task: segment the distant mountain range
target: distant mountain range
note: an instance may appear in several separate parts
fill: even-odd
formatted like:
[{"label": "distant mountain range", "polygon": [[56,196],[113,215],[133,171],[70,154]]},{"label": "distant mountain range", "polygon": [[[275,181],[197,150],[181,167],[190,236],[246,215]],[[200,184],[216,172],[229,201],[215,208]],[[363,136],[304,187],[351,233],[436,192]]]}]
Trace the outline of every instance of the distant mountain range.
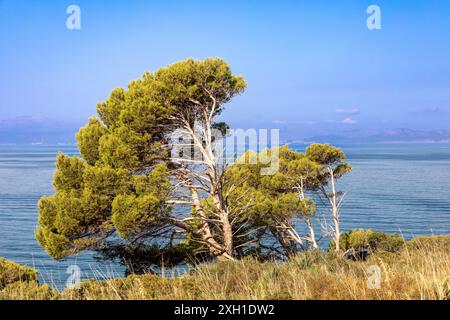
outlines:
[{"label": "distant mountain range", "polygon": [[402,128],[400,129],[386,130],[378,132],[353,131],[341,134],[317,136],[310,137],[303,140],[304,142],[335,143],[333,144],[344,143],[450,143],[450,130],[440,130],[424,131]]},{"label": "distant mountain range", "polygon": [[34,116],[24,116],[1,120],[0,121],[0,144],[75,144],[75,133],[77,132],[79,125],[77,124],[62,123],[42,117]]},{"label": "distant mountain range", "polygon": [[[282,143],[290,142],[291,143],[310,143],[315,142],[337,144],[366,143],[450,143],[450,129],[444,130],[437,130],[423,131],[404,128],[389,130],[351,130],[334,134],[313,136],[304,138],[293,128],[281,126],[281,135]],[[0,144],[75,144],[75,134],[83,123],[71,122],[73,123],[55,121],[47,118],[35,116],[26,116],[0,120]]]}]

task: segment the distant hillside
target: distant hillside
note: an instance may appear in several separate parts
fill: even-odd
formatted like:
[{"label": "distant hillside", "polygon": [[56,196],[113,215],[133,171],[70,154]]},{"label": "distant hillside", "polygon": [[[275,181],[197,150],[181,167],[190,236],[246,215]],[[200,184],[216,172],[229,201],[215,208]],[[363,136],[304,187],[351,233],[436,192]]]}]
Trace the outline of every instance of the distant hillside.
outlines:
[{"label": "distant hillside", "polygon": [[74,136],[78,129],[79,125],[58,122],[41,117],[33,116],[24,116],[0,120],[0,144],[71,144],[75,143],[75,138]]},{"label": "distant hillside", "polygon": [[305,139],[305,142],[334,143],[334,144],[345,143],[450,143],[450,130],[445,130],[423,131],[409,129],[403,128],[398,129],[388,130],[372,133],[356,131],[334,135],[313,136]]},{"label": "distant hillside", "polygon": [[[316,142],[323,143],[339,144],[362,143],[450,143],[450,129],[444,130],[423,131],[404,128],[378,131],[355,130],[341,131],[331,134],[312,136],[305,138],[306,134],[300,128],[287,125],[279,125],[281,143],[295,142],[308,143]],[[0,119],[0,144],[75,144],[75,135],[78,129],[84,124],[75,122],[63,122],[37,116],[25,116],[6,119]],[[269,128],[271,127],[265,124],[258,127]]]}]

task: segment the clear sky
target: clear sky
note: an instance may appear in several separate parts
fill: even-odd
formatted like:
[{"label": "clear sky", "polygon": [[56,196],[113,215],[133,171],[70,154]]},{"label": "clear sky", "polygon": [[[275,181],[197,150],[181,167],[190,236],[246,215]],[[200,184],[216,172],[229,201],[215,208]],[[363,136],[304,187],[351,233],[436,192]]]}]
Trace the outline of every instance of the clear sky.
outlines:
[{"label": "clear sky", "polygon": [[[233,102],[222,117],[232,125],[260,125],[264,123],[295,126],[301,133],[310,134],[324,133],[329,127],[334,130],[383,128],[450,129],[450,1],[425,0],[407,1],[396,0],[284,1],[280,0],[262,1],[95,1],[50,1],[0,0],[0,119],[28,116],[43,117],[60,121],[85,122],[88,116],[95,114],[96,103],[105,99],[113,87],[124,86],[144,72],[190,57],[202,59],[211,56],[222,57],[230,63],[234,72],[244,75],[248,83],[248,90]],[[66,7],[76,3],[81,9],[81,30],[66,29]],[[368,30],[366,9],[371,3],[381,7],[381,30]]]}]

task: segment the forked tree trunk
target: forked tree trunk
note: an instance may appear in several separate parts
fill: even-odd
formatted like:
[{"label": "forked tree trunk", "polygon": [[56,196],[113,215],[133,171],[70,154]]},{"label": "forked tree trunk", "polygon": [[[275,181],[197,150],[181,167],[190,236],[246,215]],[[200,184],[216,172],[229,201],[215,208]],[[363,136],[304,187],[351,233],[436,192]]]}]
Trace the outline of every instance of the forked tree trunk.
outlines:
[{"label": "forked tree trunk", "polygon": [[[203,242],[210,247],[211,253],[215,253],[216,256],[221,256],[231,260],[234,260],[233,232],[226,205],[222,195],[220,176],[220,172],[225,169],[219,166],[213,150],[211,131],[211,120],[206,112],[204,115],[204,136],[200,137],[196,135],[195,128],[191,127],[187,120],[185,124],[185,128],[189,134],[192,142],[201,152],[203,158],[203,162],[207,167],[204,173],[209,183],[209,189],[207,193],[214,203],[216,214],[218,219],[217,222],[213,222],[204,215],[203,206],[198,196],[196,191],[192,193],[196,210],[203,212],[203,222],[204,236],[209,239]],[[221,234],[216,234],[213,239],[212,230],[221,230]],[[217,251],[217,246],[219,246],[221,251],[218,255]],[[222,243],[218,243],[217,238],[220,238]]]},{"label": "forked tree trunk", "polygon": [[203,243],[209,247],[210,253],[214,256],[221,256],[225,254],[226,259],[232,259],[232,254],[229,254],[226,249],[222,246],[215,240],[213,236],[209,225],[206,221],[206,215],[205,215],[197,192],[195,188],[191,188],[191,193],[195,209],[201,218],[202,223],[202,227],[199,229],[198,234],[200,236]]}]

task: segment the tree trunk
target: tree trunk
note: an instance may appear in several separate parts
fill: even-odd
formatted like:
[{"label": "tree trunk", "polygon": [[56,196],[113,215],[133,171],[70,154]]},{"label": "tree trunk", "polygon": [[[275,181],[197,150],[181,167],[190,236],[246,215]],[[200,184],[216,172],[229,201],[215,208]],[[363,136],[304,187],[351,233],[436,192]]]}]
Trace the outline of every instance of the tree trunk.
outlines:
[{"label": "tree trunk", "polygon": [[[232,247],[230,251],[226,246],[222,246],[214,239],[210,228],[207,222],[203,221],[200,229],[198,234],[201,236],[202,240],[209,248],[211,254],[215,256],[224,256],[226,259],[233,260]],[[195,208],[200,217],[204,219],[206,218],[197,192],[194,188],[191,188],[191,193]]]},{"label": "tree trunk", "polygon": [[[314,249],[317,249],[318,247],[316,240],[315,235],[314,229],[312,224],[310,218],[306,212],[305,214],[305,221],[308,227],[309,231],[309,241]],[[305,200],[304,186],[303,179],[302,177],[300,180],[299,193],[299,195],[301,200]]]},{"label": "tree trunk", "polygon": [[221,227],[223,235],[223,246],[225,251],[228,255],[233,256],[234,252],[233,237],[233,232],[226,206],[222,198],[213,189],[213,200],[215,204],[219,214],[221,223]]},{"label": "tree trunk", "polygon": [[228,255],[233,256],[234,249],[233,246],[233,234],[232,227],[230,223],[228,218],[228,214],[224,214],[222,221],[222,225],[224,241],[223,245],[225,250]]},{"label": "tree trunk", "polygon": [[222,195],[220,176],[220,170],[225,170],[219,167],[218,162],[214,154],[212,146],[211,125],[210,121],[206,121],[206,142],[205,151],[208,156],[207,162],[209,167],[209,176],[211,187],[210,194],[220,217],[223,236],[223,246],[227,255],[232,257],[234,255],[233,234],[232,226],[229,219],[228,210]]},{"label": "tree trunk", "polygon": [[341,234],[340,230],[339,211],[335,186],[335,182],[333,170],[329,167],[330,178],[331,190],[331,194],[330,203],[332,207],[332,216],[334,227],[334,232],[335,250],[336,252],[340,251],[340,238]]},{"label": "tree trunk", "polygon": [[297,251],[296,248],[295,244],[290,238],[288,234],[284,231],[276,227],[269,227],[269,228],[273,235],[277,238],[279,243],[280,243],[284,250],[286,257],[289,258],[295,255]]},{"label": "tree trunk", "polygon": [[318,243],[317,245],[314,229],[310,219],[308,218],[305,219],[305,220],[307,224],[309,231],[309,241],[314,249],[318,249]]},{"label": "tree trunk", "polygon": [[[191,138],[192,143],[200,150],[202,155],[204,164],[207,166],[204,173],[209,181],[209,190],[205,190],[211,198],[216,208],[216,212],[219,222],[210,222],[204,221],[205,235],[213,240],[216,244],[218,242],[212,238],[211,224],[215,227],[214,231],[220,229],[222,234],[218,234],[216,238],[221,238],[222,243],[218,244],[223,250],[221,255],[225,256],[228,259],[233,259],[234,252],[233,241],[233,234],[232,225],[230,221],[227,206],[222,196],[221,181],[221,170],[225,170],[219,166],[217,157],[214,153],[211,133],[212,117],[216,104],[214,97],[210,96],[214,102],[210,115],[204,110],[203,115],[204,119],[203,128],[203,135],[199,136],[196,133],[195,128],[191,126],[190,122],[186,119],[184,126]],[[193,195],[196,211],[201,210],[204,216],[202,205],[199,199],[196,190]]]}]

